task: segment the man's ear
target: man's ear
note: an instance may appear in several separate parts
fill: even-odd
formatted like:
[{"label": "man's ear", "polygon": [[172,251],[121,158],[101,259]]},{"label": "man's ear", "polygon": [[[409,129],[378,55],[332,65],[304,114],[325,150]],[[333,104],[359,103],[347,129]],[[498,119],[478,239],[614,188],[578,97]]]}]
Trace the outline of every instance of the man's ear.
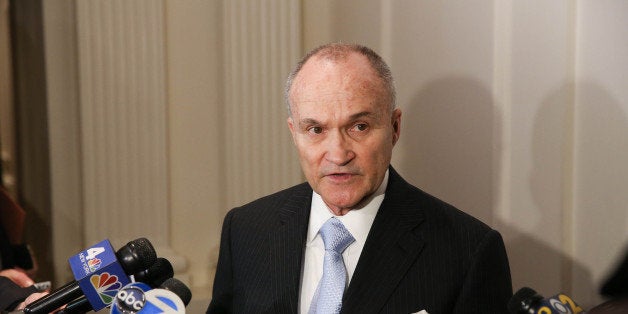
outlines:
[{"label": "man's ear", "polygon": [[292,117],[288,117],[286,121],[287,121],[287,124],[292,136],[293,141],[296,145],[295,139],[296,141],[295,135],[294,122]]},{"label": "man's ear", "polygon": [[392,142],[393,146],[395,145],[398,140],[400,136],[401,115],[401,111],[398,107],[393,111],[391,121],[393,134],[392,135]]}]

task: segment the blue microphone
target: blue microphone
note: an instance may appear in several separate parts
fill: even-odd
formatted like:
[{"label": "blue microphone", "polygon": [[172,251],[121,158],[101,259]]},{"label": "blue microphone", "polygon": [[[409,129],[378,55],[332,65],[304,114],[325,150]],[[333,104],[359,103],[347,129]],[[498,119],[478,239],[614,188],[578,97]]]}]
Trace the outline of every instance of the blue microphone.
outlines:
[{"label": "blue microphone", "polygon": [[[153,288],[157,288],[166,280],[173,277],[174,273],[171,263],[167,259],[159,257],[152,266],[147,269],[137,273],[133,274],[133,282],[141,282],[147,284]],[[83,296],[67,304],[67,306],[56,313],[57,314],[83,314],[93,310],[91,305],[86,297]]]},{"label": "blue microphone", "polygon": [[70,258],[69,262],[76,280],[71,282],[30,304],[24,309],[24,313],[48,313],[81,296],[85,295],[95,311],[102,309],[112,302],[119,289],[131,282],[126,274],[133,274],[146,269],[156,262],[156,253],[150,242],[145,237],[130,242],[115,253],[108,239],[104,240]]}]

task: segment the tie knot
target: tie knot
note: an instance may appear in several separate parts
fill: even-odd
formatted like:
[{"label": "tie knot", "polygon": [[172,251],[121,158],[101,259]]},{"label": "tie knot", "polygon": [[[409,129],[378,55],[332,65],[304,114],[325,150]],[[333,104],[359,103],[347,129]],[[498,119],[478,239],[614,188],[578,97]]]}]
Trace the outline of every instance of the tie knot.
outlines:
[{"label": "tie knot", "polygon": [[349,245],[355,241],[354,237],[351,234],[345,227],[342,222],[334,217],[332,217],[326,221],[320,229],[320,233],[323,240],[325,246],[325,250],[335,252],[341,254]]}]

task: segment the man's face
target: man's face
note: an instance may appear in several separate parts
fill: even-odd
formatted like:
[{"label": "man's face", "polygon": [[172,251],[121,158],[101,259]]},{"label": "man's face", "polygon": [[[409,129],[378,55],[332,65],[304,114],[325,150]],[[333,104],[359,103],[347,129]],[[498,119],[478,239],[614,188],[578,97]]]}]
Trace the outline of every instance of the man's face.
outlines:
[{"label": "man's face", "polygon": [[391,113],[390,108],[379,80],[364,56],[352,52],[345,60],[331,61],[314,56],[305,64],[295,79],[290,94],[292,116],[288,118],[288,124],[300,157],[300,162],[305,175],[313,190],[320,194],[327,205],[336,215],[342,215],[358,205],[360,201],[374,193],[381,183],[390,162],[393,147],[399,136],[399,131],[401,112],[397,109]]}]

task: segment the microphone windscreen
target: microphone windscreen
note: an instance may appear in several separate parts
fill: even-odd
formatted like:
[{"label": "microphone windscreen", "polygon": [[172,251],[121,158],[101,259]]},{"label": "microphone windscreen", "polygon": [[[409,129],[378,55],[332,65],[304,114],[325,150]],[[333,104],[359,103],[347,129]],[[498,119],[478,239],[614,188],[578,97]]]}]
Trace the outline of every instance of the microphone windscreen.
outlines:
[{"label": "microphone windscreen", "polygon": [[138,239],[131,241],[116,252],[116,256],[127,274],[133,274],[147,269],[155,263],[157,259],[156,252],[149,240],[145,238],[138,238]]},{"label": "microphone windscreen", "polygon": [[186,307],[192,298],[192,294],[190,290],[184,283],[179,280],[175,278],[170,278],[165,280],[160,287],[166,290],[168,290],[176,294],[183,302]]},{"label": "microphone windscreen", "polygon": [[152,287],[156,287],[160,286],[163,282],[170,278],[174,277],[174,271],[171,263],[167,259],[159,257],[161,258],[157,258],[156,262],[146,270],[134,274],[135,281],[142,282],[146,283]]},{"label": "microphone windscreen", "polygon": [[521,314],[526,313],[527,309],[529,309],[532,302],[536,300],[540,300],[543,298],[536,291],[528,287],[523,287],[516,292],[511,298],[508,303],[507,308],[511,314]]},{"label": "microphone windscreen", "polygon": [[601,294],[607,297],[616,298],[628,296],[628,251],[621,262],[616,268],[614,272],[610,275],[601,288],[600,291]]}]

